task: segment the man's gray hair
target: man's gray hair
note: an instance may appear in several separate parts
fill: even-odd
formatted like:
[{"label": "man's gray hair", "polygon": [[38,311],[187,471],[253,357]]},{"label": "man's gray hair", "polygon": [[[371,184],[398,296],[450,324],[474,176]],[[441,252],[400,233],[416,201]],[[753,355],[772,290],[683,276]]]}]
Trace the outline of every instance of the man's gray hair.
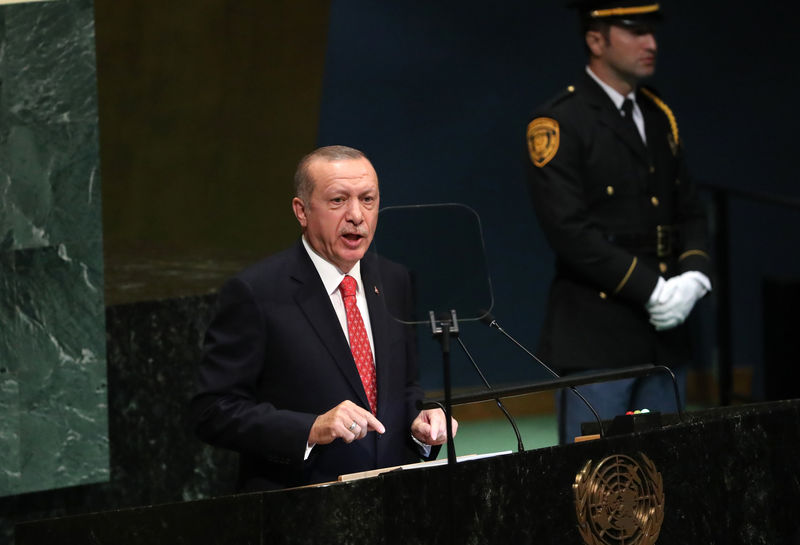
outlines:
[{"label": "man's gray hair", "polygon": [[313,161],[319,159],[330,162],[346,160],[355,160],[363,158],[368,160],[365,154],[359,150],[350,147],[339,145],[332,145],[319,148],[308,154],[299,161],[294,177],[294,192],[295,196],[301,199],[304,203],[309,204],[311,195],[314,187],[314,181],[311,177],[309,171],[309,167]]}]

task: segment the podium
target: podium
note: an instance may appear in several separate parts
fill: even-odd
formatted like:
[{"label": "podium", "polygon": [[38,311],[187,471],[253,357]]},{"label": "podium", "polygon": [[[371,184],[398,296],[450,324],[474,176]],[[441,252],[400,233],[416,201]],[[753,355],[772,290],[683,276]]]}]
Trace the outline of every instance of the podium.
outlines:
[{"label": "podium", "polygon": [[[185,543],[197,545],[248,544],[438,544],[451,543],[622,544],[649,543],[662,545],[713,544],[800,543],[800,399],[690,412],[683,423],[668,424],[659,429],[445,465],[384,473],[371,478],[298,489],[245,494],[22,523],[16,526],[16,545]],[[640,483],[635,475],[623,489],[615,488],[619,467],[606,478],[593,469],[613,467],[619,461],[636,463],[650,482],[648,497],[629,493]],[[636,535],[635,523],[653,529],[658,521],[657,535]],[[453,512],[452,526],[445,520]],[[597,495],[605,486],[610,493]]]}]

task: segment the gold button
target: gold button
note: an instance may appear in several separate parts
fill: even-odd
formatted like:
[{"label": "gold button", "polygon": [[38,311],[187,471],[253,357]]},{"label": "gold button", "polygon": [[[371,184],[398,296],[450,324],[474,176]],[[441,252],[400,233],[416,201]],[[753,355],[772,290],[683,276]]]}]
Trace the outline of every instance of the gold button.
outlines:
[{"label": "gold button", "polygon": [[607,294],[605,292],[601,292],[600,291],[599,296],[601,299],[605,299],[607,298]]},{"label": "gold button", "polygon": [[663,262],[660,262],[659,265],[659,269],[662,274],[666,273],[668,268],[667,264]]},{"label": "gold button", "polygon": [[651,174],[655,173],[655,168],[652,164],[651,166],[650,164],[649,171]]},{"label": "gold button", "polygon": [[609,196],[612,196],[614,193],[614,187],[612,186],[607,186],[606,191]]},{"label": "gold button", "polygon": [[657,197],[656,196],[652,196],[651,198],[651,202],[654,207],[658,207],[659,205],[659,201]]},{"label": "gold button", "polygon": [[567,88],[568,92],[573,93],[575,89],[574,86],[570,85]]}]

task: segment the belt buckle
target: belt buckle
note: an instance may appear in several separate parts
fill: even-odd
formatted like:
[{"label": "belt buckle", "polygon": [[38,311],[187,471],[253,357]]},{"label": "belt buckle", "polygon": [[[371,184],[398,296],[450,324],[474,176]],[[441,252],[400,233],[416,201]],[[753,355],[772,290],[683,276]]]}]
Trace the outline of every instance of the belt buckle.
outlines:
[{"label": "belt buckle", "polygon": [[670,255],[672,251],[671,244],[671,226],[667,225],[656,225],[656,252],[658,257],[662,258]]}]

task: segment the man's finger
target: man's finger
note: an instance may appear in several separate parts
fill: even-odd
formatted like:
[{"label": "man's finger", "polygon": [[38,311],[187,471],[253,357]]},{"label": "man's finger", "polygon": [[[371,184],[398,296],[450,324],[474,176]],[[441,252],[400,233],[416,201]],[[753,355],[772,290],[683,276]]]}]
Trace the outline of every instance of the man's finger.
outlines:
[{"label": "man's finger", "polygon": [[377,432],[381,434],[385,433],[385,428],[381,422],[370,412],[364,411],[366,421],[365,426],[368,430],[372,430]]}]

